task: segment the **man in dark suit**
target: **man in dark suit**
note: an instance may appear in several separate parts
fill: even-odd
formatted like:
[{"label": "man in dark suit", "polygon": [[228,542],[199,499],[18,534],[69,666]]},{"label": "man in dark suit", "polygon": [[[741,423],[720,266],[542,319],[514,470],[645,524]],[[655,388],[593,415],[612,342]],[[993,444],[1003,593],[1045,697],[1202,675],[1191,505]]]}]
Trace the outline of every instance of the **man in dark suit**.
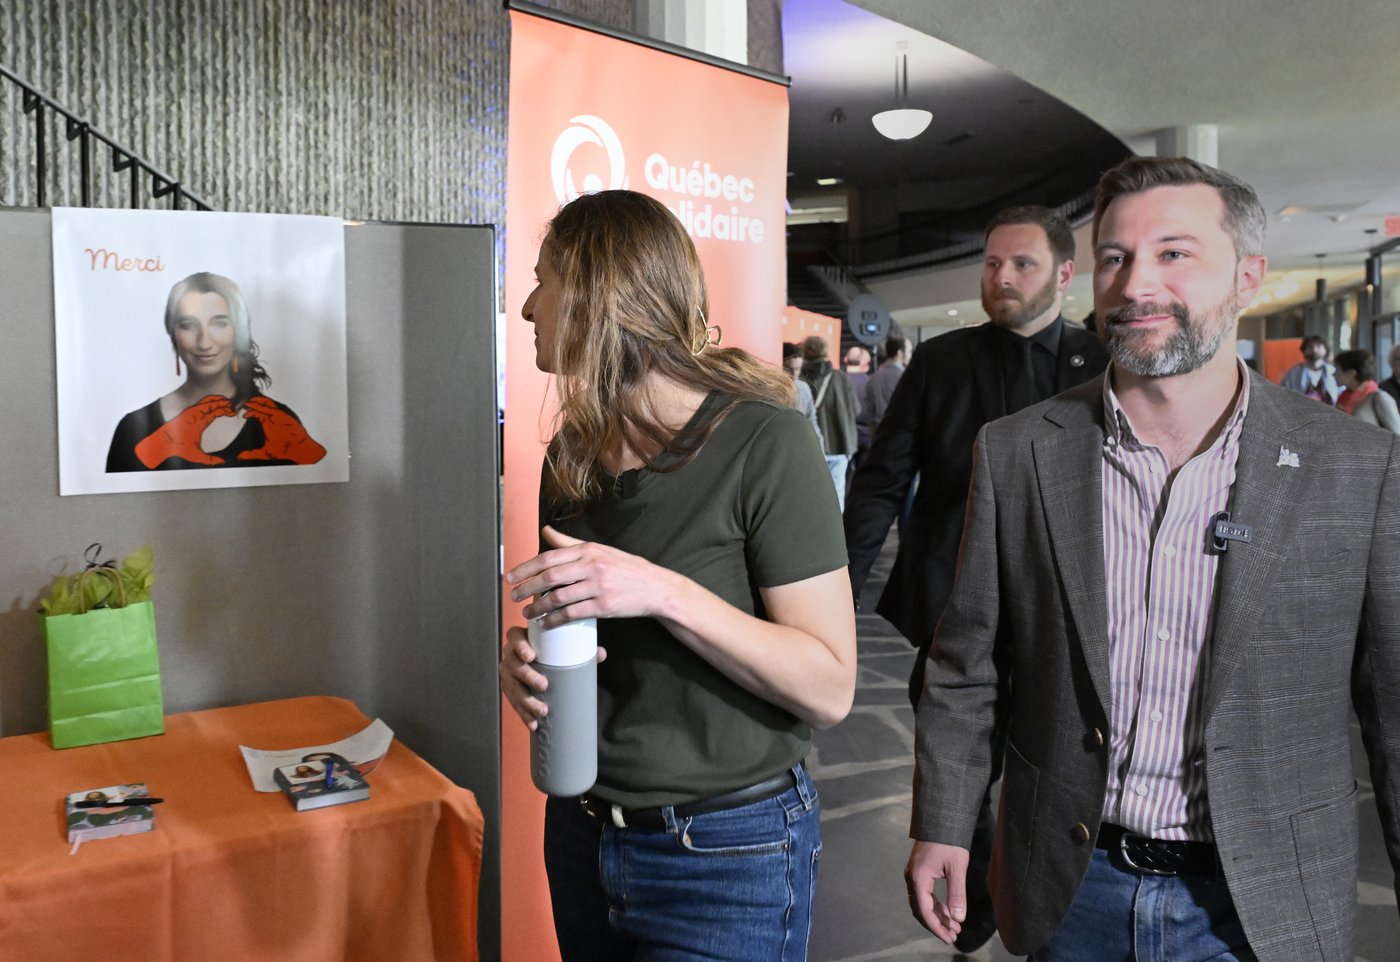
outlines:
[{"label": "man in dark suit", "polygon": [[[913,847],[906,874],[911,910],[936,936],[953,941],[965,916],[964,874],[979,803],[997,752],[1005,753],[998,834],[989,877],[1006,947],[1040,962],[1138,958],[1339,962],[1350,959],[1359,838],[1348,725],[1353,708],[1360,722],[1391,864],[1400,869],[1400,440],[1251,374],[1235,355],[1235,324],[1264,278],[1263,210],[1251,188],[1223,172],[1180,158],[1132,158],[1103,176],[1095,213],[1095,310],[1113,361],[1107,375],[981,431],[956,584],[931,649],[917,719]],[[947,879],[946,901],[933,893],[939,878]]]},{"label": "man in dark suit", "polygon": [[[1065,217],[1042,206],[1007,208],[993,217],[986,229],[980,296],[990,323],[937,336],[917,347],[880,421],[870,451],[853,480],[844,515],[852,585],[857,601],[872,565],[912,485],[918,485],[896,561],[876,609],[919,649],[909,691],[914,702],[921,690],[924,655],[951,589],[972,469],[973,441],[984,424],[1101,374],[1108,359],[1100,339],[1061,317],[1062,298],[1074,274],[1074,237]],[[975,919],[957,945],[968,952],[989,938],[994,929],[984,888],[974,900]],[[992,836],[989,804],[974,859],[984,866]]]},{"label": "man in dark suit", "polygon": [[[1026,206],[1000,211],[988,224],[980,295],[990,323],[947,333],[918,345],[881,419],[869,454],[853,479],[844,516],[853,590],[857,598],[909,489],[918,477],[907,541],[900,544],[893,571],[876,609],[914,645],[925,651],[950,591],[970,478],[973,442],[981,425],[1098,375],[1108,361],[1099,339],[1061,317],[1061,301],[1074,273],[1074,238],[1064,217],[1044,207]],[[1029,371],[1021,352],[1029,348]]]}]

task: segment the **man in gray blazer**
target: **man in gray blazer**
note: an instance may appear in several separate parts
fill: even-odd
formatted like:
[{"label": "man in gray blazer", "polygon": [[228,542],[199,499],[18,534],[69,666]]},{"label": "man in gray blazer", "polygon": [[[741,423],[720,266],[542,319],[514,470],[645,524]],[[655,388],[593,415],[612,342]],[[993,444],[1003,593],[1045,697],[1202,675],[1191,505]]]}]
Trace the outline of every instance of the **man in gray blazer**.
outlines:
[{"label": "man in gray blazer", "polygon": [[[967,850],[999,737],[1006,736],[1001,812],[990,877],[999,929],[1008,948],[1042,962],[1103,959],[1350,960],[1358,840],[1348,727],[1352,708],[1360,719],[1391,863],[1400,869],[1400,446],[1394,437],[1250,374],[1234,352],[1236,320],[1263,280],[1263,212],[1251,188],[1227,174],[1182,158],[1133,158],[1103,176],[1095,212],[1095,309],[1112,361],[1105,376],[984,428],[979,436],[961,559],[953,594],[937,630],[918,707],[912,850],[906,874],[911,910],[937,936],[951,942],[964,918]],[[937,898],[933,880],[947,878],[947,896]]]}]

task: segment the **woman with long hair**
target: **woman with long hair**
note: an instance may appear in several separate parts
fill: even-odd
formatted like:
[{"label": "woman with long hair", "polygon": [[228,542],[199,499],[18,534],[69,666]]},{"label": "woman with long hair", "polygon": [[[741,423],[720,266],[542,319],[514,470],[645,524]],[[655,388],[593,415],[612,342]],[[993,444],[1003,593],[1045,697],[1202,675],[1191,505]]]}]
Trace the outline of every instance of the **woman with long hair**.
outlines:
[{"label": "woman with long hair", "polygon": [[310,437],[293,411],[262,393],[271,382],[251,335],[249,315],[241,290],[230,278],[203,271],[177,281],[168,295],[164,323],[175,355],[175,374],[186,373],[180,386],[145,407],[124,415],[114,431],[105,468],[111,472],[280,464],[312,464],[324,457],[325,449]]},{"label": "woman with long hair", "polygon": [[[597,616],[602,661],[598,667],[598,778],[584,796],[547,800],[544,849],[557,933],[565,961],[643,959],[797,960],[805,957],[820,838],[817,796],[803,765],[813,729],[841,721],[851,707],[855,676],[854,616],[839,513],[817,438],[791,403],[791,381],[741,350],[718,348],[696,250],[678,220],[656,200],[626,190],[581,196],[550,222],[536,267],[537,285],[521,312],[534,326],[537,367],[555,375],[560,410],[541,474],[542,552],[506,573],[512,596],[545,628]],[[524,628],[511,627],[499,666],[503,693],[531,730],[545,712],[544,682]]]}]

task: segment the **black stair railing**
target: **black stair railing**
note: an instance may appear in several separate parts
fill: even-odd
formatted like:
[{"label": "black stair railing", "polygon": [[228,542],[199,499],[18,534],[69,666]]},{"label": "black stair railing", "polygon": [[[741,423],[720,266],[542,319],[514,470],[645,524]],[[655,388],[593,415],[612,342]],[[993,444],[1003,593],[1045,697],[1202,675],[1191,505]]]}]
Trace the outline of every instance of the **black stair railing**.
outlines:
[{"label": "black stair railing", "polygon": [[171,209],[183,209],[187,201],[196,209],[208,211],[213,209],[206,201],[185,189],[179,181],[157,169],[130,149],[119,144],[84,120],[76,116],[0,64],[0,76],[20,88],[22,112],[33,121],[36,177],[35,190],[36,207],[47,207],[48,156],[46,111],[62,122],[65,139],[69,143],[77,142],[79,206],[92,206],[92,157],[94,142],[107,147],[110,153],[111,168],[114,173],[128,173],[131,208],[142,208],[148,197],[142,188],[149,177],[149,199],[170,198]]}]

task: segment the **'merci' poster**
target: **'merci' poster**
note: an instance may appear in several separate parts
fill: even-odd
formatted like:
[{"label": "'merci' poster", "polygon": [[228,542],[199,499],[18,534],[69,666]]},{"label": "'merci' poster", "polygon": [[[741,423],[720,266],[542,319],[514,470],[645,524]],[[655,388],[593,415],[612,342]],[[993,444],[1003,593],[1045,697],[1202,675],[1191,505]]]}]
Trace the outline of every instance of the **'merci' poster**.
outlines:
[{"label": "'merci' poster", "polygon": [[337,218],[255,214],[57,208],[52,212],[60,495],[348,481],[348,428],[343,220]]}]

